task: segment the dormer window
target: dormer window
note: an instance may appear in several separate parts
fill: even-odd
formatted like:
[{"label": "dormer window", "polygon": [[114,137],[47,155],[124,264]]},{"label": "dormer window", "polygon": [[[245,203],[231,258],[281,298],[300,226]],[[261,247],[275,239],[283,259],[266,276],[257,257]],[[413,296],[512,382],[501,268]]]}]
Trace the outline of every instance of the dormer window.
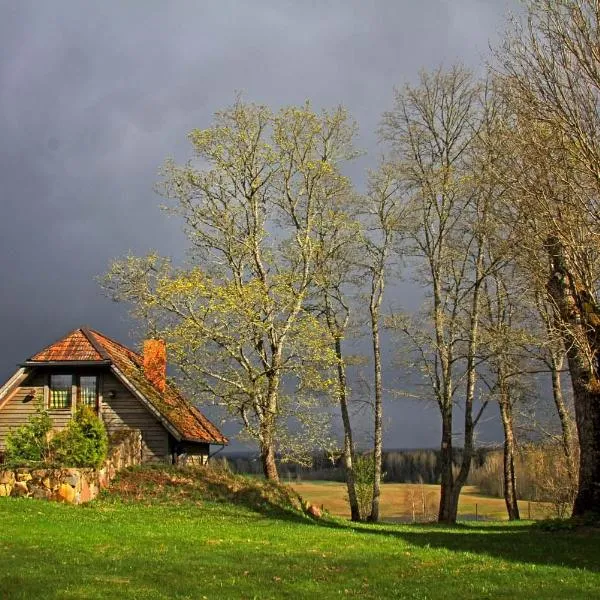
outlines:
[{"label": "dormer window", "polygon": [[50,409],[70,409],[72,404],[73,375],[57,374],[50,375],[49,392],[49,400],[48,405]]},{"label": "dormer window", "polygon": [[49,376],[48,395],[48,400],[47,405],[50,410],[71,410],[76,400],[77,406],[84,405],[88,406],[94,410],[98,410],[98,398],[99,378],[95,375],[52,374]]}]

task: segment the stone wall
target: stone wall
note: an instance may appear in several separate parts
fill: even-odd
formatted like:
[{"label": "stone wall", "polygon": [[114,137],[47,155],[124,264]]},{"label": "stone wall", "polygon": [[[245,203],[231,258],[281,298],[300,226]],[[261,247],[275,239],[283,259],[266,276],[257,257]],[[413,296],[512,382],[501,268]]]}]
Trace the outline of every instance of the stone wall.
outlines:
[{"label": "stone wall", "polygon": [[142,438],[140,430],[125,430],[119,432],[112,438],[109,453],[100,469],[82,468],[41,469],[29,468],[22,468],[0,471],[0,496],[30,497],[78,504],[90,501],[96,497],[100,491],[108,486],[120,469],[141,464],[142,450]]}]

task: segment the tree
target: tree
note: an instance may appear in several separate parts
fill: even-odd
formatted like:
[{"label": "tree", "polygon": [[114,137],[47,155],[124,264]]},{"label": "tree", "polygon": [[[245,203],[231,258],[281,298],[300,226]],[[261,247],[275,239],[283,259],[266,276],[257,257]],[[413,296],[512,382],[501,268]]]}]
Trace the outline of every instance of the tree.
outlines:
[{"label": "tree", "polygon": [[324,412],[312,410],[335,385],[330,372],[336,363],[327,330],[304,306],[317,272],[317,255],[325,253],[317,234],[318,215],[336,211],[336,201],[350,193],[350,181],[339,172],[341,164],[355,156],[352,144],[355,127],[342,107],[317,115],[308,104],[273,112],[269,108],[237,101],[232,107],[216,114],[214,126],[189,134],[197,159],[182,166],[167,160],[160,190],[170,202],[169,210],[182,217],[191,247],[189,264],[176,268],[169,261],[154,254],[142,258],[128,257],[113,264],[103,283],[115,299],[128,301],[150,331],[166,340],[173,360],[192,390],[221,404],[244,424],[245,432],[259,444],[264,473],[268,479],[277,480],[276,452],[297,452],[323,439],[323,425],[312,427]]},{"label": "tree", "polygon": [[378,171],[371,173],[368,192],[362,213],[364,224],[364,247],[367,261],[363,266],[368,275],[369,287],[368,297],[369,303],[370,329],[373,357],[374,403],[373,487],[372,502],[369,520],[375,522],[379,521],[380,488],[382,476],[383,436],[383,388],[380,334],[381,306],[384,295],[389,259],[395,240],[402,227],[402,209],[399,200],[401,183],[397,177],[397,171],[392,164],[383,162]]},{"label": "tree", "polygon": [[[429,302],[416,320],[397,319],[395,325],[413,342],[419,366],[426,377],[440,411],[442,423],[441,458],[441,495],[438,518],[442,522],[456,521],[459,493],[468,475],[474,450],[474,430],[482,411],[475,407],[476,377],[476,353],[479,340],[480,297],[484,276],[484,248],[488,227],[488,209],[490,202],[473,176],[469,150],[479,133],[482,121],[481,87],[463,67],[454,67],[446,73],[440,69],[431,74],[423,73],[418,87],[408,87],[397,93],[393,110],[383,115],[382,138],[390,143],[399,169],[398,178],[403,181],[405,199],[412,214],[406,232],[409,243],[405,253],[412,258],[413,268],[427,291]],[[453,471],[453,417],[455,404],[462,397],[464,405],[464,446],[462,462],[457,476]]]},{"label": "tree", "polygon": [[509,520],[516,520],[520,518],[518,502],[515,462],[517,446],[515,431],[514,406],[519,394],[519,381],[524,371],[520,364],[523,353],[519,351],[529,341],[522,328],[522,323],[518,322],[520,303],[519,291],[514,284],[517,279],[514,266],[499,270],[485,279],[484,300],[485,308],[482,323],[482,346],[486,355],[484,362],[491,376],[490,392],[497,398],[504,436],[503,453],[503,492]]},{"label": "tree", "polygon": [[577,452],[576,441],[573,437],[574,427],[573,418],[564,397],[561,376],[566,352],[560,326],[560,318],[553,303],[548,300],[547,290],[537,291],[535,293],[535,305],[545,333],[545,342],[541,346],[541,352],[539,357],[550,373],[551,377],[553,401],[560,424],[560,437],[561,445],[565,458],[568,476],[572,483],[576,484],[577,476],[577,470],[575,456]]},{"label": "tree", "polygon": [[515,202],[523,219],[529,223],[533,241],[546,252],[548,263],[546,288],[560,321],[574,393],[574,402],[580,449],[579,472],[579,488],[573,511],[574,516],[597,511],[600,501],[600,369],[598,361],[600,313],[597,300],[598,262],[598,235],[600,220],[600,121],[597,116],[600,105],[600,61],[597,39],[600,22],[600,5],[594,0],[528,0],[526,26],[516,24],[498,55],[514,113],[511,147],[521,167],[517,172],[525,177],[515,183]]},{"label": "tree", "polygon": [[317,218],[317,230],[320,251],[317,260],[317,271],[314,283],[315,291],[315,310],[323,319],[331,337],[336,359],[337,385],[337,394],[344,434],[343,449],[344,469],[352,521],[360,521],[363,517],[355,473],[355,461],[352,429],[349,406],[349,389],[347,381],[347,362],[343,350],[343,343],[348,331],[351,315],[350,291],[357,286],[357,271],[360,227],[353,215],[356,211],[354,204],[355,197],[342,199],[344,205],[339,210],[323,212]]}]

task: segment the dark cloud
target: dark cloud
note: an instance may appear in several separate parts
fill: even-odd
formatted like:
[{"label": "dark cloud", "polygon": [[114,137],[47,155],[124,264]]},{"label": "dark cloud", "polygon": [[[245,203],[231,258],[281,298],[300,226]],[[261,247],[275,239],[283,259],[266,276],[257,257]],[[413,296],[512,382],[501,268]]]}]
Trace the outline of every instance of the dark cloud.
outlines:
[{"label": "dark cloud", "polygon": [[[344,103],[360,124],[359,145],[369,153],[353,169],[358,180],[378,154],[375,131],[382,112],[391,106],[393,87],[416,79],[419,69],[460,61],[480,70],[490,41],[502,27],[507,4],[496,0],[348,1],[161,2],[157,0],[83,3],[78,1],[35,2],[0,0],[0,279],[3,288],[0,297],[0,378],[7,378],[15,364],[73,327],[86,323],[127,342],[131,327],[123,308],[105,299],[93,278],[105,271],[111,259],[130,250],[141,254],[151,248],[180,257],[185,246],[177,223],[159,212],[159,199],[152,191],[160,164],[169,155],[183,161],[188,155],[187,133],[193,128],[209,125],[214,111],[231,103],[237,90],[248,99],[276,106],[310,100],[318,107]],[[395,405],[389,408],[392,419],[385,442],[391,446],[418,446],[438,443],[436,411]]]}]

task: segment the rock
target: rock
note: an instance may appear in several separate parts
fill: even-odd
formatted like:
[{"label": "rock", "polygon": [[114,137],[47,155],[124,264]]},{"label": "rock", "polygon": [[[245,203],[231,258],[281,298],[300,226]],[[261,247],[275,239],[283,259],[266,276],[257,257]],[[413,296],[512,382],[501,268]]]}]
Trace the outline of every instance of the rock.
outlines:
[{"label": "rock", "polygon": [[14,485],[11,492],[11,496],[16,496],[20,497],[29,496],[29,490],[26,481],[17,481]]},{"label": "rock", "polygon": [[10,496],[12,489],[12,484],[5,483],[1,483],[0,486],[0,497],[6,497]]},{"label": "rock", "polygon": [[306,513],[312,517],[316,519],[320,519],[322,516],[322,511],[316,506],[312,504],[309,504],[306,510]]},{"label": "rock", "polygon": [[68,469],[66,477],[64,477],[63,482],[68,484],[74,488],[78,488],[76,487],[80,484],[81,474],[79,471],[72,469]]},{"label": "rock", "polygon": [[32,478],[31,472],[27,470],[23,470],[19,469],[17,472],[16,477],[17,482],[26,482],[31,480]]},{"label": "rock", "polygon": [[81,490],[78,499],[79,503],[84,503],[89,501],[93,499],[91,488],[88,482],[87,478],[83,477],[81,481]]},{"label": "rock", "polygon": [[72,503],[75,501],[76,493],[74,488],[68,484],[64,483],[59,486],[57,494],[59,501],[63,501],[68,503]]},{"label": "rock", "polygon": [[3,471],[1,472],[0,473],[0,484],[7,484],[11,486],[14,484],[15,480],[15,475],[13,471]]},{"label": "rock", "polygon": [[36,499],[42,499],[46,500],[50,499],[51,495],[51,494],[50,490],[43,487],[36,486],[35,488],[34,486],[32,493],[32,497]]}]

